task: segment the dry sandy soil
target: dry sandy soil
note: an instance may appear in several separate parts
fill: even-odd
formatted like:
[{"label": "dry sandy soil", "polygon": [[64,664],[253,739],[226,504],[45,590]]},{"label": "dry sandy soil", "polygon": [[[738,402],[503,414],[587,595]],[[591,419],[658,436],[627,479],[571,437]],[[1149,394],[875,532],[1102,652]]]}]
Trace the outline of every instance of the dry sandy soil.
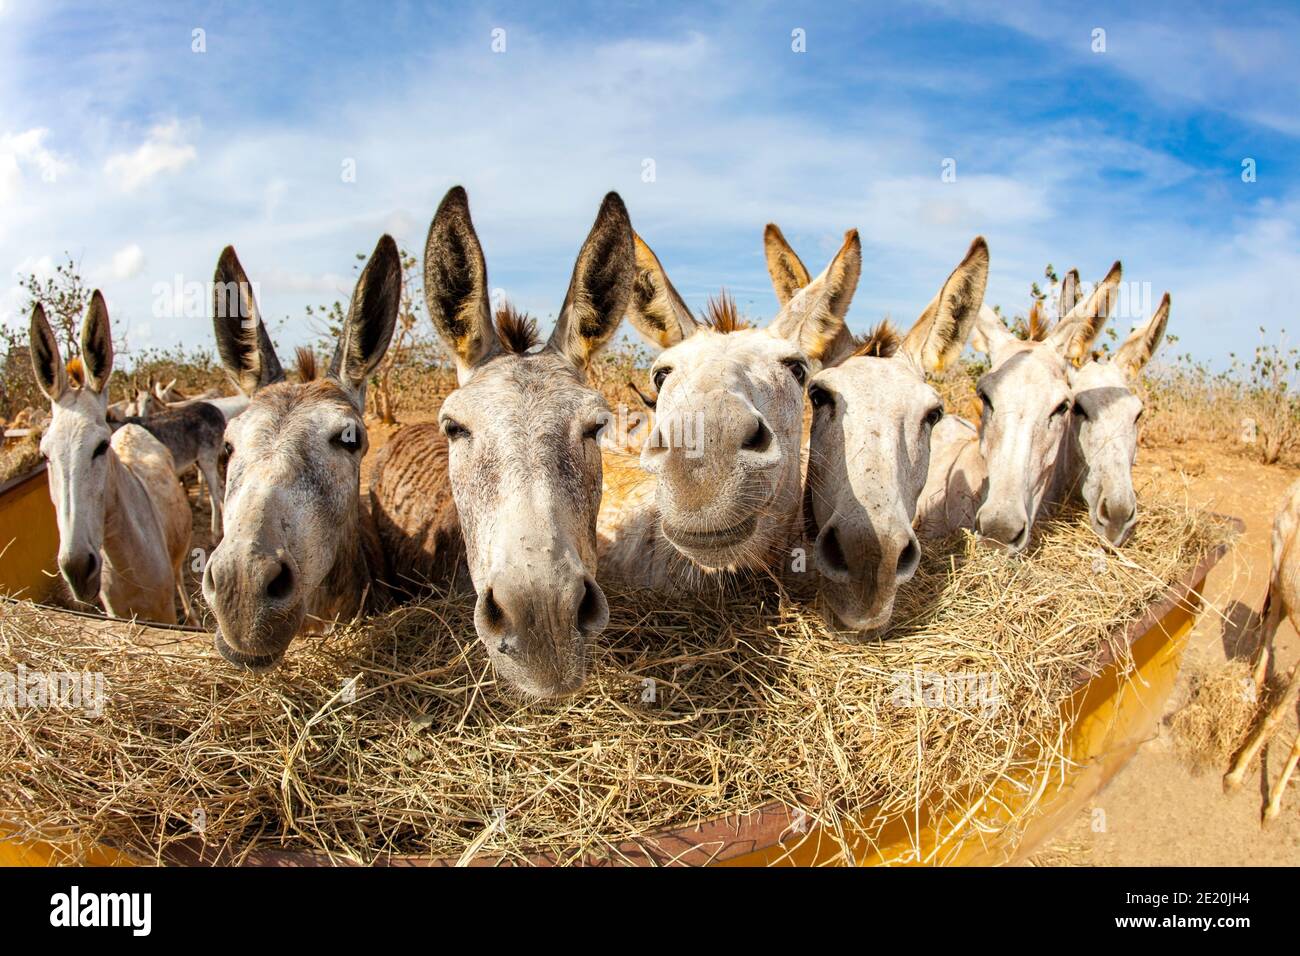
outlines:
[{"label": "dry sandy soil", "polygon": [[[1168,727],[1163,725],[1081,815],[1034,858],[1037,863],[1149,866],[1178,865],[1300,865],[1300,777],[1294,777],[1283,800],[1281,815],[1264,830],[1260,825],[1260,809],[1297,733],[1294,711],[1252,768],[1241,791],[1225,796],[1219,779],[1226,766],[1196,774],[1176,750]],[[1210,575],[1205,588],[1206,609],[1193,631],[1167,717],[1189,696],[1189,675],[1196,665],[1212,667],[1229,660],[1252,659],[1259,640],[1254,628],[1267,588],[1271,556],[1270,535],[1274,511],[1286,488],[1300,476],[1294,468],[1260,465],[1211,445],[1185,445],[1174,448],[1142,449],[1135,474],[1140,501],[1144,487],[1183,490],[1193,504],[1243,519],[1247,529],[1232,552]],[[1300,656],[1300,639],[1290,623],[1284,621],[1276,638],[1276,672],[1281,676]],[[1104,832],[1093,832],[1093,819],[1105,820]]]}]

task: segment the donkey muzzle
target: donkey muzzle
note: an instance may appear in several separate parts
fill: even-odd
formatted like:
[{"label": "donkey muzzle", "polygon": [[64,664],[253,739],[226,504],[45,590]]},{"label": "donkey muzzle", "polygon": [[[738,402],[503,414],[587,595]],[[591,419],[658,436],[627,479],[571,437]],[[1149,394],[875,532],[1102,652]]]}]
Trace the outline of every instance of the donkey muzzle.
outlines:
[{"label": "donkey muzzle", "polygon": [[292,555],[282,549],[267,551],[257,549],[245,543],[224,541],[212,555],[204,572],[203,593],[217,617],[218,626],[214,638],[215,647],[230,663],[256,670],[274,667],[302,626],[305,614],[297,564]]},{"label": "donkey muzzle", "polygon": [[102,566],[98,553],[89,551],[60,555],[58,561],[60,571],[76,599],[82,603],[93,604],[97,602],[100,590]]}]

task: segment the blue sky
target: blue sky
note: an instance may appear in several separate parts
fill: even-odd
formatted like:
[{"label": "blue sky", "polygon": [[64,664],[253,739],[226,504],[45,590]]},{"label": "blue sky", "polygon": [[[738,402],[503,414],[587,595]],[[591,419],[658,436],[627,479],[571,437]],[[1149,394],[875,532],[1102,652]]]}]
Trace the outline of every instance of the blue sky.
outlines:
[{"label": "blue sky", "polygon": [[[1289,290],[1300,270],[1300,149],[1299,11],[1293,5],[1100,3],[987,5],[949,0],[911,4],[436,4],[310,4],[290,13],[259,3],[93,4],[0,0],[0,322],[25,322],[17,274],[50,269],[67,249],[106,296],[132,347],[211,344],[207,316],[158,308],[159,289],[209,281],[221,246],[234,243],[271,319],[290,316],[281,347],[309,339],[302,306],[348,295],[356,252],[371,249],[383,230],[418,252],[437,201],[451,184],[466,185],[494,287],[546,320],[560,304],[574,256],[605,190],[617,189],[681,292],[696,306],[724,286],[758,317],[776,308],[762,258],[762,226],[777,221],[814,273],[824,267],[848,227],[862,231],[865,265],[849,322],[862,329],[886,314],[909,322],[929,300],[976,233],[986,235],[993,256],[988,301],[1022,312],[1046,262],[1095,280],[1119,257],[1135,293],[1120,330],[1145,317],[1142,289],[1172,292],[1178,349],[1218,363],[1293,322]],[[1257,181],[1242,182],[1244,158],[1256,161]],[[956,181],[941,181],[944,159],[956,160]],[[192,52],[194,29],[205,30],[206,53]],[[793,30],[804,30],[807,52],[792,51]],[[493,29],[505,30],[505,52],[492,51]],[[1095,28],[1105,29],[1105,52],[1093,52]]]}]

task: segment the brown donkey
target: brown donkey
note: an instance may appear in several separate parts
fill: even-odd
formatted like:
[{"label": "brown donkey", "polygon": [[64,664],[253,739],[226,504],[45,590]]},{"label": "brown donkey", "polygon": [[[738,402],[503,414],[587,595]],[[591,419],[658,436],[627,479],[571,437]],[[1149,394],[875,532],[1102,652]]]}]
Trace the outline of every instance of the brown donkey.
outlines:
[{"label": "brown donkey", "polygon": [[[497,672],[519,690],[538,698],[575,692],[586,680],[586,644],[601,632],[609,619],[606,599],[596,580],[596,518],[601,499],[602,469],[598,436],[610,413],[602,395],[587,384],[586,373],[593,356],[611,339],[627,307],[634,274],[633,234],[626,209],[616,193],[607,194],[579,256],[553,334],[540,350],[530,322],[507,313],[494,329],[489,304],[486,266],[463,188],[455,186],[444,198],[431,223],[425,254],[425,296],[432,321],[456,361],[459,385],[442,403],[438,425],[415,425],[397,434],[376,465],[371,507],[393,567],[414,586],[450,574],[461,560],[454,522],[459,520],[468,567],[477,595],[474,626]],[[448,482],[457,509],[448,509]]]},{"label": "brown donkey", "polygon": [[401,287],[400,257],[393,238],[383,235],[359,278],[329,371],[322,380],[289,384],[261,321],[247,276],[230,246],[221,253],[214,280],[214,329],[222,363],[241,390],[251,397],[247,410],[227,424],[226,439],[231,448],[226,481],[223,540],[210,557],[203,578],[203,593],[218,619],[214,645],[229,662],[258,671],[276,665],[295,636],[323,630],[336,620],[352,617],[365,606],[383,569],[372,526],[359,501],[360,467],[368,442],[363,416],[366,380],[387,350],[395,322]]}]

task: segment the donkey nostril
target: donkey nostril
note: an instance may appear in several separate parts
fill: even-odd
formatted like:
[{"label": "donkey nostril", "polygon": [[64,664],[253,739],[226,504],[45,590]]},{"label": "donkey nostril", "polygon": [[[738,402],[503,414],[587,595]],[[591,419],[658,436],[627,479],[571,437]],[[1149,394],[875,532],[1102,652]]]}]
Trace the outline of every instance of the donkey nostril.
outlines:
[{"label": "donkey nostril", "polygon": [[98,568],[98,558],[96,552],[88,552],[85,558],[85,575],[88,577],[92,576]]},{"label": "donkey nostril", "polygon": [[273,600],[283,600],[292,595],[295,585],[294,575],[287,563],[281,562],[278,573],[266,586],[266,595]]},{"label": "donkey nostril", "polygon": [[833,527],[827,527],[819,537],[816,546],[820,560],[825,570],[836,573],[845,574],[849,571],[844,553],[836,532]]},{"label": "donkey nostril", "polygon": [[603,629],[608,620],[608,606],[598,585],[589,578],[584,581],[584,588],[582,597],[578,607],[576,622],[579,630],[588,633],[597,632]]},{"label": "donkey nostril", "polygon": [[920,558],[920,550],[915,538],[911,538],[899,556],[896,571],[897,577],[901,579],[910,578],[918,566]]},{"label": "donkey nostril", "polygon": [[771,445],[773,434],[764,421],[760,418],[756,420],[755,427],[746,438],[742,445],[743,450],[759,453],[765,452]]},{"label": "donkey nostril", "polygon": [[494,597],[492,588],[488,587],[484,592],[482,600],[483,613],[488,627],[494,630],[498,630],[504,627],[506,617],[504,611]]}]

